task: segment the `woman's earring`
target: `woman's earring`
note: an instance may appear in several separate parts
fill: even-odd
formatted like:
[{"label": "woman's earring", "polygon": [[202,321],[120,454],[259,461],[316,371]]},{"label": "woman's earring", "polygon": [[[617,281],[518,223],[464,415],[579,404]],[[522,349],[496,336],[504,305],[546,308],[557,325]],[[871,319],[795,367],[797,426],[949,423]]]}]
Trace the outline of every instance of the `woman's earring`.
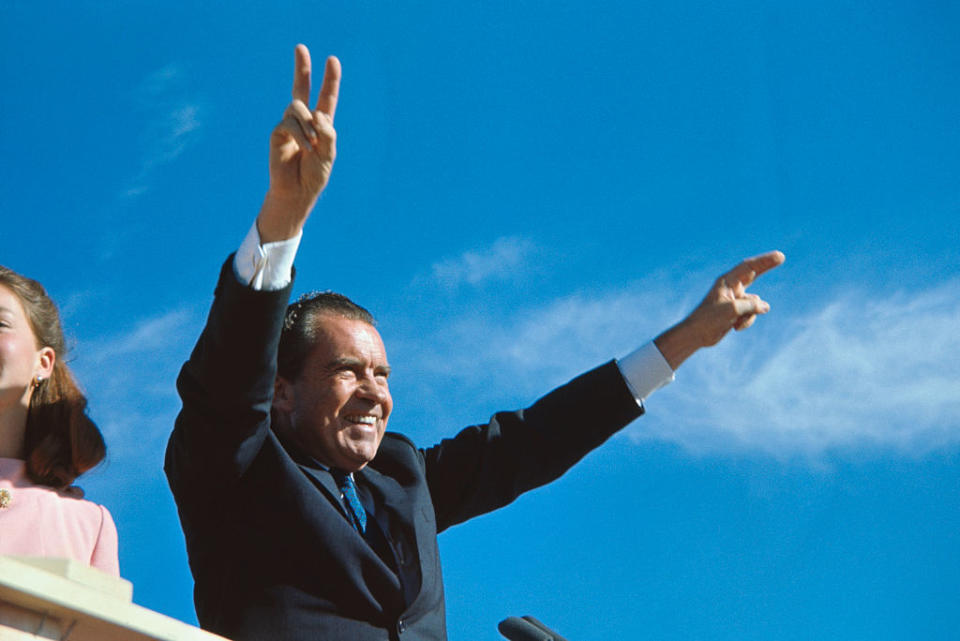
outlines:
[{"label": "woman's earring", "polygon": [[33,382],[33,386],[34,388],[38,388],[45,379],[40,376],[41,375],[36,375]]}]

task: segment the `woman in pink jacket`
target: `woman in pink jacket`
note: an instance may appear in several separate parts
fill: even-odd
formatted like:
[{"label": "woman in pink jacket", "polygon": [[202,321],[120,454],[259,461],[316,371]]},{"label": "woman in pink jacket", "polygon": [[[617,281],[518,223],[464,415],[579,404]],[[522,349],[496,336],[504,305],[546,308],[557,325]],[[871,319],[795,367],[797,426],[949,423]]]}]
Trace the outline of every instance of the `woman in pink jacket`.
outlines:
[{"label": "woman in pink jacket", "polygon": [[43,556],[72,558],[118,576],[117,533],[112,518],[106,508],[83,499],[83,492],[72,484],[77,477],[103,460],[106,450],[100,431],[86,413],[86,401],[64,361],[65,342],[57,308],[40,284],[0,265],[0,555]]}]

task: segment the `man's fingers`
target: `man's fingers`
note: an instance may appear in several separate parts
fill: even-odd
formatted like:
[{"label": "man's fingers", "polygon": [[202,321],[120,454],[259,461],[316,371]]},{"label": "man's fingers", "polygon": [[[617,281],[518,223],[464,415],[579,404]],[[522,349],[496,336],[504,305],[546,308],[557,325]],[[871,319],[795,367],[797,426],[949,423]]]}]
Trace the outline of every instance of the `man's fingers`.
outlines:
[{"label": "man's fingers", "polygon": [[298,44],[295,49],[295,68],[292,95],[293,100],[302,102],[304,105],[309,104],[311,79],[311,61],[308,48],[302,44]]},{"label": "man's fingers", "polygon": [[[302,150],[309,150],[312,146],[310,141],[304,133],[302,127],[297,119],[291,116],[286,116],[275,128],[272,135],[272,146],[280,152],[280,157],[285,161],[291,158]],[[297,147],[288,147],[287,145],[291,140],[295,141]]]},{"label": "man's fingers", "polygon": [[[338,101],[339,89],[342,70],[339,60],[334,56],[329,56],[326,61],[323,80],[316,104],[316,110],[326,115],[332,124]],[[310,103],[311,75],[311,60],[308,48],[302,44],[298,44],[295,49],[295,68],[292,95],[294,102],[298,101],[306,105]]]},{"label": "man's fingers", "polygon": [[314,112],[313,126],[318,136],[314,147],[317,152],[323,156],[330,156],[331,158],[335,155],[336,135],[336,131],[333,126],[332,122],[328,116],[322,112]]},{"label": "man's fingers", "polygon": [[748,258],[743,261],[723,276],[731,287],[736,283],[741,283],[745,286],[751,284],[756,277],[771,269],[780,265],[785,261],[785,255],[779,251],[773,251]]},{"label": "man's fingers", "polygon": [[770,305],[755,295],[748,295],[742,298],[738,298],[733,301],[733,305],[736,316],[740,317],[757,314],[763,314],[769,311]]},{"label": "man's fingers", "polygon": [[294,119],[299,125],[303,133],[311,142],[311,146],[318,142],[319,133],[314,121],[313,114],[310,112],[305,103],[295,100],[289,104],[284,115],[285,119],[290,118]]},{"label": "man's fingers", "polygon": [[334,117],[338,100],[339,88],[342,72],[340,61],[334,56],[327,57],[322,85],[318,97],[315,110],[326,114],[332,124]]},{"label": "man's fingers", "polygon": [[737,331],[741,331],[746,329],[750,327],[755,321],[757,317],[755,314],[751,314],[751,315],[740,317],[734,325],[734,329]]},{"label": "man's fingers", "polygon": [[785,255],[781,252],[776,250],[745,259],[741,264],[746,272],[753,272],[752,278],[744,284],[748,284],[758,276],[782,264],[785,260]]},{"label": "man's fingers", "polygon": [[779,266],[785,262],[785,255],[777,250],[769,252],[746,259],[745,261],[755,273],[758,276],[775,267]]}]

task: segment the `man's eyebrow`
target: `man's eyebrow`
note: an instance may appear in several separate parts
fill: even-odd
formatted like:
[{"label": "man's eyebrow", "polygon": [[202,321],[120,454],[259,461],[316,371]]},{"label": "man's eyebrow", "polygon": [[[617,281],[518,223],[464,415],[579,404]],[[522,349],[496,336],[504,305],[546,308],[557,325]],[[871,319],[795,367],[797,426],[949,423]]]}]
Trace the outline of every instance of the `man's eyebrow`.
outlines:
[{"label": "man's eyebrow", "polygon": [[[366,362],[362,359],[351,357],[339,357],[329,362],[326,366],[328,370],[334,370],[346,367],[354,369],[359,368],[363,368],[366,366]],[[390,365],[379,365],[374,367],[376,371],[388,374],[392,371]]]},{"label": "man's eyebrow", "polygon": [[343,367],[354,367],[363,366],[364,364],[361,359],[350,357],[340,357],[334,359],[327,364],[327,369],[337,369]]}]

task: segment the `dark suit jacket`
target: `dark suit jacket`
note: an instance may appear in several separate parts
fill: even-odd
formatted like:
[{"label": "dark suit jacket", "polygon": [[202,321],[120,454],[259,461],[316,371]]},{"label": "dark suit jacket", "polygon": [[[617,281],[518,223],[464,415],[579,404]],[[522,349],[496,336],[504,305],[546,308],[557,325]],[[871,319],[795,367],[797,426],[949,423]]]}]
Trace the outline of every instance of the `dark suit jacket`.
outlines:
[{"label": "dark suit jacket", "polygon": [[375,459],[355,476],[389,513],[396,556],[402,564],[418,564],[420,584],[411,603],[406,603],[399,577],[349,524],[330,475],[304,464],[271,430],[270,417],[277,348],[290,287],[280,291],[254,291],[236,282],[230,257],[223,268],[207,324],[177,382],[183,405],[168,445],[165,470],[179,510],[195,583],[195,602],[202,627],[236,640],[446,640],[443,587],[436,535],[448,527],[510,503],[523,492],[553,480],[609,436],[642,413],[612,361],[546,395],[527,410],[497,413],[487,425],[471,427],[427,450],[418,449],[403,435],[387,432]]}]

